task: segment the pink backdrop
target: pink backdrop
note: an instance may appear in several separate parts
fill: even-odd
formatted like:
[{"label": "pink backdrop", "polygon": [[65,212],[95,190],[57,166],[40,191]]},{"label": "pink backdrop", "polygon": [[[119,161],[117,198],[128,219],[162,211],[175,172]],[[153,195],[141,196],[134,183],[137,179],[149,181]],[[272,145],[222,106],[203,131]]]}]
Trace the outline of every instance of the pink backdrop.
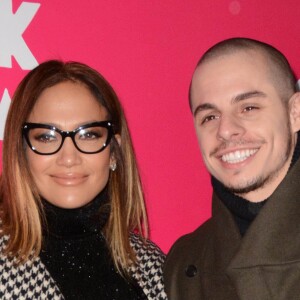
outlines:
[{"label": "pink backdrop", "polygon": [[210,181],[202,163],[188,106],[187,93],[192,72],[199,57],[207,48],[219,40],[235,36],[244,36],[263,40],[277,46],[288,58],[299,77],[300,71],[299,57],[300,5],[299,0],[268,0],[264,1],[228,0],[209,1],[199,0],[129,0],[125,1],[115,0],[46,0],[32,1],[25,3],[21,0],[0,0],[0,135],[1,137],[8,103],[18,83],[34,64],[34,57],[37,62],[55,58],[80,61],[88,64],[100,71],[111,83],[117,92],[125,108],[132,134],[144,184],[150,221],[152,239],[166,252],[179,236],[193,230],[210,216],[210,198],[211,192]]}]

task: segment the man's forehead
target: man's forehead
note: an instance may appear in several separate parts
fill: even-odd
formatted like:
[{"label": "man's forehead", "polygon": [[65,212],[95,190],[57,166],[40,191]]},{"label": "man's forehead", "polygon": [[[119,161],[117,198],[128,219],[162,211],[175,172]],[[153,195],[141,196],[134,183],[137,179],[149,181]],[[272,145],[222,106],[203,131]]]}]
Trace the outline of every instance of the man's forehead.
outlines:
[{"label": "man's forehead", "polygon": [[197,67],[193,75],[191,87],[191,103],[192,109],[195,109],[194,105],[207,102],[207,99],[212,100],[211,96],[218,96],[217,99],[228,98],[234,98],[236,95],[260,90],[261,85],[268,81],[269,76],[267,70],[266,60],[260,53],[252,51],[240,51],[235,53],[219,56],[205,61]]},{"label": "man's forehead", "polygon": [[252,70],[254,72],[262,74],[267,74],[263,72],[267,70],[267,61],[266,56],[261,53],[261,51],[253,50],[244,50],[236,51],[233,53],[220,55],[215,57],[211,57],[208,59],[203,61],[195,70],[192,78],[191,87],[193,88],[194,85],[199,85],[201,81],[208,82],[219,79],[217,78],[221,75],[225,77],[228,73],[228,76],[239,71],[245,70],[245,72]]},{"label": "man's forehead", "polygon": [[250,48],[251,49],[236,49],[229,52],[228,51],[223,53],[218,53],[215,55],[210,56],[207,58],[204,57],[202,61],[197,66],[195,70],[194,74],[208,65],[218,65],[227,61],[227,60],[234,61],[239,61],[244,59],[246,60],[250,59],[253,61],[257,61],[261,63],[266,63],[267,59],[267,58],[265,54],[262,50],[258,49],[254,49]]}]

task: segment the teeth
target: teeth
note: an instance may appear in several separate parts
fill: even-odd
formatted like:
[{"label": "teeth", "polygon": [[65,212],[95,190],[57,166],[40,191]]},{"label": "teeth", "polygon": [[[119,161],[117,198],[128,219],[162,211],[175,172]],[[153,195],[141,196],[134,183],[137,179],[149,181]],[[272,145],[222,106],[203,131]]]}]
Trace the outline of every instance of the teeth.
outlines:
[{"label": "teeth", "polygon": [[221,157],[222,161],[232,164],[241,162],[245,160],[249,157],[256,153],[259,150],[257,149],[248,149],[244,150],[240,150],[242,151],[236,150],[238,151],[228,153],[224,155]]}]

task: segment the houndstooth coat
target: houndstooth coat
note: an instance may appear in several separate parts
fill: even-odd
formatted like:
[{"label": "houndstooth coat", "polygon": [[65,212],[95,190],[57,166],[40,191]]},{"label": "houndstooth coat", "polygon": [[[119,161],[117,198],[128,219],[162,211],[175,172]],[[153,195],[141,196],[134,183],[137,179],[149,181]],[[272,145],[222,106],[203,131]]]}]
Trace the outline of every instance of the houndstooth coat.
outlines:
[{"label": "houndstooth coat", "polygon": [[[3,255],[0,255],[0,299],[10,300],[47,299],[59,300],[64,298],[51,276],[39,257],[28,261],[21,265],[14,265],[14,260],[10,259]],[[131,245],[136,252],[138,262],[137,266],[131,268],[132,275],[141,287],[149,300],[163,300],[167,298],[164,288],[162,277],[162,267],[165,257],[161,251],[156,245],[149,241],[144,244],[138,235],[131,234]],[[4,245],[8,238],[6,235],[0,239],[0,253],[3,252]]]}]

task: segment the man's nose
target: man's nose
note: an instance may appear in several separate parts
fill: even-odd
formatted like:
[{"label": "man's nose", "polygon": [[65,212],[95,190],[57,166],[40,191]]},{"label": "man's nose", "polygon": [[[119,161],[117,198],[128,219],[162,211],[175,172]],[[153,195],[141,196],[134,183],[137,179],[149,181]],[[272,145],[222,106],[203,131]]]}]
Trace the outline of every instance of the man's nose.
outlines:
[{"label": "man's nose", "polygon": [[222,115],[219,121],[219,124],[217,134],[218,139],[228,141],[239,138],[246,132],[245,128],[241,121],[237,118],[232,116],[226,116]]}]

